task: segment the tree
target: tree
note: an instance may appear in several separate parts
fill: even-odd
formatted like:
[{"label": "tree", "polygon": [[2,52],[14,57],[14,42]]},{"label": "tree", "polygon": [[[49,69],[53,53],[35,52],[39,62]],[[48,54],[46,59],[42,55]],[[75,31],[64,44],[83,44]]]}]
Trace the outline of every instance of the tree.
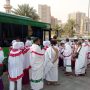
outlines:
[{"label": "tree", "polygon": [[35,9],[34,8],[29,6],[29,4],[21,4],[23,5],[18,5],[18,8],[15,9],[15,7],[12,11],[12,13],[17,14],[15,15],[20,15],[29,17],[33,19],[34,20],[38,20],[39,18],[38,14],[37,14]]},{"label": "tree", "polygon": [[74,20],[70,19],[72,20],[67,20],[69,21],[65,24],[64,29],[64,34],[68,35],[69,37],[73,37],[75,33],[74,29],[76,25]]},{"label": "tree", "polygon": [[53,29],[56,33],[56,35],[61,37],[61,35],[63,31],[62,27],[57,24],[57,25],[54,26]]}]

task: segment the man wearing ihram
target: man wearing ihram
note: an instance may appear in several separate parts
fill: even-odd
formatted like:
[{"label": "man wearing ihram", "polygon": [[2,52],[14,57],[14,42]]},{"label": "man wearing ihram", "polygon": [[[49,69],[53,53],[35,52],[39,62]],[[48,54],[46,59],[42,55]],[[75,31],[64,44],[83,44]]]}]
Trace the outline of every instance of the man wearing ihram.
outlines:
[{"label": "man wearing ihram", "polygon": [[30,74],[30,79],[31,85],[31,89],[36,90],[41,90],[43,87],[43,66],[44,58],[44,54],[43,54],[41,49],[39,45],[40,45],[40,39],[38,38],[36,38],[33,40],[34,44],[33,43],[30,49],[31,49],[31,53],[30,57],[31,55],[30,60],[31,67]]}]

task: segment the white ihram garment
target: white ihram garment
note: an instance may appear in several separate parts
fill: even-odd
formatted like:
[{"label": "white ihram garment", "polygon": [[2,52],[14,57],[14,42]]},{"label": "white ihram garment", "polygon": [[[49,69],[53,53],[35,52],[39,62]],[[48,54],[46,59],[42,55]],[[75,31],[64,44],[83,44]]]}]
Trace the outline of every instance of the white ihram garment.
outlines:
[{"label": "white ihram garment", "polygon": [[43,41],[43,45],[44,47],[43,46],[42,51],[45,55],[45,52],[50,45],[50,41]]},{"label": "white ihram garment", "polygon": [[45,53],[45,57],[44,68],[45,79],[48,81],[58,81],[58,59],[53,65],[52,61],[53,63],[56,53],[53,49],[51,45],[46,51]]},{"label": "white ihram garment", "polygon": [[30,63],[30,47],[25,47],[23,53],[24,57],[24,61],[23,65],[24,71],[26,69],[30,69],[31,68]]},{"label": "white ihram garment", "polygon": [[79,55],[77,59],[76,58],[75,67],[75,72],[76,76],[78,74],[85,74],[85,71],[87,67],[87,56],[88,50],[88,46],[84,45],[82,45],[82,47],[79,53]]},{"label": "white ihram garment", "polygon": [[[22,78],[21,78],[17,80],[17,90],[22,90]],[[15,90],[15,83],[12,81],[10,81],[10,85],[9,90]]]},{"label": "white ihram garment", "polygon": [[4,54],[2,48],[0,46],[0,63],[1,65],[4,59]]},{"label": "white ihram garment", "polygon": [[10,84],[9,90],[14,90],[15,88],[15,81],[17,81],[17,90],[21,90],[22,88],[22,84],[23,70],[23,57],[22,52],[23,51],[19,50],[19,46],[20,46],[19,42],[15,42],[17,43],[14,43],[13,48],[10,52],[8,62],[8,70],[9,74]]},{"label": "white ihram garment", "polygon": [[64,60],[64,67],[66,67],[66,72],[72,72],[71,65],[71,63],[72,51],[71,47],[68,42],[67,44],[66,42],[64,52],[63,51]]},{"label": "white ihram garment", "polygon": [[34,90],[39,90],[43,88],[43,66],[44,58],[44,54],[43,54],[41,49],[38,45],[34,44],[31,46],[31,50],[30,61],[31,67],[30,74],[31,84],[31,88]]},{"label": "white ihram garment", "polygon": [[90,41],[88,44],[88,50],[87,61],[88,59],[87,64],[90,64]]},{"label": "white ihram garment", "polygon": [[[21,77],[23,76],[23,64],[22,57],[23,59],[22,53],[19,49],[19,51],[14,52],[11,50],[8,61],[8,66],[9,76],[10,80],[15,81],[16,81]],[[20,54],[16,56],[15,57],[16,54]]]}]

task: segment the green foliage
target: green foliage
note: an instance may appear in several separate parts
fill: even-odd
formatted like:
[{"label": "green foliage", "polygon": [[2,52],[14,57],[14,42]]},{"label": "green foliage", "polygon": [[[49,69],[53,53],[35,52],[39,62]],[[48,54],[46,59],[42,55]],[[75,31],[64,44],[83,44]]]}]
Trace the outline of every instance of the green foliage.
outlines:
[{"label": "green foliage", "polygon": [[39,18],[38,14],[37,14],[35,9],[34,8],[29,6],[29,4],[21,4],[23,5],[18,5],[18,8],[15,9],[15,7],[12,11],[12,13],[17,14],[15,15],[20,15],[29,17],[33,19],[34,20],[38,20]]},{"label": "green foliage", "polygon": [[61,29],[61,27],[57,24],[54,28],[53,26],[53,30],[57,30],[60,31]]},{"label": "green foliage", "polygon": [[61,34],[56,36],[61,36],[63,31],[62,27],[57,24],[57,25],[53,27],[53,30],[56,31],[56,34]]},{"label": "green foliage", "polygon": [[73,37],[75,33],[74,29],[75,25],[75,21],[73,20],[68,20],[68,21],[65,25],[63,29],[63,31],[64,29],[63,34],[68,36],[70,37]]}]

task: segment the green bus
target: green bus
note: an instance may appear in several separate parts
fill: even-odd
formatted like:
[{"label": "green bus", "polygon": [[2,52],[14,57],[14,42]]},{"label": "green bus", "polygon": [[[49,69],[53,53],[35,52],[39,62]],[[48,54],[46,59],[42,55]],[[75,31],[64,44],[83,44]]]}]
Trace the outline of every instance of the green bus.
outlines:
[{"label": "green bus", "polygon": [[11,41],[17,38],[18,37],[22,40],[26,40],[24,39],[28,36],[33,37],[38,37],[42,39],[42,41],[47,39],[50,40],[51,36],[51,25],[49,23],[45,23],[37,21],[35,21],[30,18],[29,17],[16,15],[4,13],[2,12],[0,12],[0,45],[1,47],[5,47],[4,49],[6,49],[3,51],[7,51],[5,53],[6,56],[8,52],[8,51],[6,47],[7,47],[9,47],[11,43]]}]

